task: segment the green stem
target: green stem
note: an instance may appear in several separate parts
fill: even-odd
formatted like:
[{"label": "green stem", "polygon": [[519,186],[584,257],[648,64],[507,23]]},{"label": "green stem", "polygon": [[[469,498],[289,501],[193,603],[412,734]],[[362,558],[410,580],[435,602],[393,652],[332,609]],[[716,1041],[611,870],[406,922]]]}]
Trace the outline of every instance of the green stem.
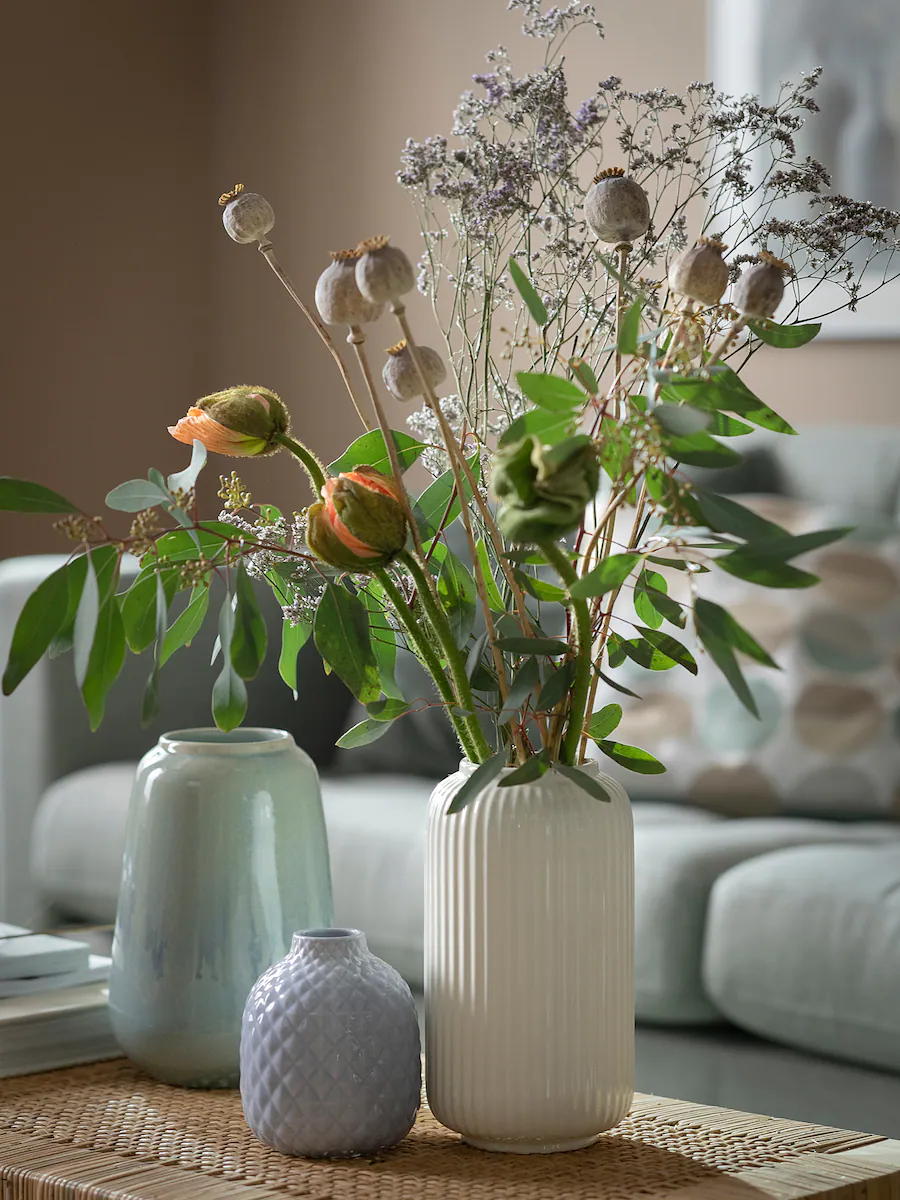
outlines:
[{"label": "green stem", "polygon": [[415,581],[423,607],[436,636],[440,642],[450,669],[460,706],[472,713],[470,717],[464,718],[478,757],[473,761],[482,762],[491,757],[491,751],[475,715],[475,704],[466,670],[465,658],[456,644],[449,621],[433,597],[424,571],[410,552],[402,552],[398,557],[411,572]]},{"label": "green stem", "polygon": [[[588,600],[571,598],[570,602],[575,618],[575,676],[572,689],[569,720],[562,747],[563,760],[570,765],[577,765],[579,741],[585,720],[585,711],[590,687],[592,640],[592,625]],[[539,548],[556,570],[561,579],[569,586],[577,581],[578,576],[571,562],[555,543],[541,544]]]},{"label": "green stem", "polygon": [[325,483],[325,476],[323,466],[307,448],[286,434],[276,434],[276,441],[297,457],[307,474],[317,499],[320,497],[321,490]]},{"label": "green stem", "polygon": [[478,758],[476,749],[472,741],[467,723],[452,711],[457,705],[456,697],[437,656],[425,637],[421,636],[416,623],[416,619],[387,570],[379,568],[374,573],[389,599],[399,619],[414,650],[431,675],[439,694],[446,705],[448,715],[464,753],[469,760],[476,763],[483,760]]}]

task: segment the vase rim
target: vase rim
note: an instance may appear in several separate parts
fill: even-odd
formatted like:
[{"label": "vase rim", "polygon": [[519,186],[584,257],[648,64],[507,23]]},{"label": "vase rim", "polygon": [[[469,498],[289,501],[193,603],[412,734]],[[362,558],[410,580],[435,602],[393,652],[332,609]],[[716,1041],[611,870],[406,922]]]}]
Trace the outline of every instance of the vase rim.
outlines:
[{"label": "vase rim", "polygon": [[280,752],[296,745],[290,733],[281,729],[258,727],[243,727],[227,732],[211,727],[199,727],[174,730],[161,735],[158,745],[164,750],[176,753],[224,756],[256,755],[262,753]]},{"label": "vase rim", "polygon": [[[478,766],[465,758],[460,760],[458,771],[466,778],[470,778]],[[600,775],[600,764],[595,760],[590,759],[580,764],[577,769]],[[501,778],[507,776],[518,769],[518,764],[510,766],[504,766],[495,778]],[[531,783],[538,783],[547,778],[546,774]]]},{"label": "vase rim", "polygon": [[321,927],[293,932],[291,948],[294,953],[312,949],[339,953],[346,950],[358,950],[367,948],[366,936],[364,932],[355,928],[341,927],[330,928]]}]

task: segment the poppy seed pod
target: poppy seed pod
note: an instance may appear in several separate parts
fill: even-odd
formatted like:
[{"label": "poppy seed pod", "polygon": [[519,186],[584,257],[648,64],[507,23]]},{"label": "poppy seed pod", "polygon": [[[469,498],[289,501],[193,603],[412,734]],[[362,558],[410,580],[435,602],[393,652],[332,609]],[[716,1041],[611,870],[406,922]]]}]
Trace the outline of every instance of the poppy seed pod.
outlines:
[{"label": "poppy seed pod", "polygon": [[260,240],[273,228],[275,221],[273,209],[266,199],[258,194],[244,191],[244,184],[237,184],[233,190],[220,196],[219,203],[223,208],[223,224],[226,231],[234,241],[244,244]]},{"label": "poppy seed pod", "polygon": [[681,252],[671,263],[668,273],[669,288],[675,293],[705,306],[719,304],[728,284],[729,272],[723,254],[727,247],[720,241],[701,236],[694,247]]},{"label": "poppy seed pod", "polygon": [[784,277],[791,269],[789,264],[764,251],[759,256],[760,261],[743,272],[734,287],[731,304],[746,319],[767,319],[773,316],[783,297],[785,288]]},{"label": "poppy seed pod", "polygon": [[359,255],[355,249],[331,252],[332,262],[320,275],[315,288],[315,303],[325,324],[356,326],[376,321],[383,311],[383,305],[373,303],[362,295],[357,285],[355,270]]},{"label": "poppy seed pod", "polygon": [[645,190],[620,168],[610,168],[597,175],[586,196],[584,205],[586,220],[600,241],[614,245],[633,242],[648,231],[650,224],[650,204]]},{"label": "poppy seed pod", "polygon": [[356,249],[360,256],[356,266],[356,282],[363,295],[374,303],[387,303],[412,290],[415,285],[415,275],[411,262],[402,250],[389,244],[389,237],[378,236],[362,241]]},{"label": "poppy seed pod", "polygon": [[370,572],[389,563],[405,546],[408,526],[397,486],[392,478],[369,466],[358,466],[352,471],[327,480],[322,490],[323,502],[312,505],[308,510],[307,541],[310,550],[321,560],[338,569],[362,572]]},{"label": "poppy seed pod", "polygon": [[[405,338],[396,345],[386,350],[388,357],[383,369],[383,379],[388,391],[396,398],[403,401],[408,401],[425,393],[425,389]],[[426,346],[417,346],[417,350],[426,378],[432,389],[436,388],[446,377],[446,370],[443,360],[436,351]]]}]

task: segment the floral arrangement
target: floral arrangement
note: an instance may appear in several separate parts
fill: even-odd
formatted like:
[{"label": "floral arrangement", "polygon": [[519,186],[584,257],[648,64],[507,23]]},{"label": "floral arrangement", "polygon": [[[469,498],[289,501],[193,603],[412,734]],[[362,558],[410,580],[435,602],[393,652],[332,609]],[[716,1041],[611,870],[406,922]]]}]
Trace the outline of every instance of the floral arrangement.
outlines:
[{"label": "floral arrangement", "polygon": [[[608,695],[629,691],[614,673],[627,659],[650,671],[698,668],[678,633],[688,627],[749,710],[756,711],[738,656],[776,666],[764,648],[725,609],[695,594],[696,576],[714,568],[767,587],[809,587],[817,580],[791,560],[842,535],[842,529],[795,537],[741,505],[692,482],[681,466],[727,467],[741,460],[731,440],[758,427],[792,436],[794,429],[741,381],[741,369],[760,347],[796,348],[816,337],[819,321],[797,322],[826,284],[850,308],[892,275],[900,215],[829,192],[825,168],[798,156],[793,136],[812,112],[817,71],[784,90],[775,105],[723,96],[706,84],[690,84],[685,94],[628,91],[613,77],[572,111],[561,52],[564,41],[579,26],[603,32],[587,3],[542,11],[540,0],[510,0],[547,51],[541,69],[518,78],[504,49],[496,50],[455,113],[451,136],[406,143],[398,179],[419,210],[424,247],[418,267],[384,236],[333,254],[316,285],[314,313],[274,256],[272,206],[240,186],[220,197],[225,229],[237,243],[255,244],[332,356],[363,431],[339,459],[327,466],[293,434],[284,402],[263,387],[234,386],[200,399],[169,431],[192,449],[191,465],[165,478],[157,469],[113,489],[109,508],[134,515],[123,537],[46,487],[10,478],[0,482],[0,508],[62,514],[57,526],[77,545],[71,558],[31,595],[16,626],[2,688],[10,694],[42,655],[72,649],[77,682],[95,728],[127,652],[153,651],[142,716],[153,719],[161,666],[194,637],[208,613],[213,578],[225,582],[211,711],[222,730],[239,725],[268,646],[254,580],[268,583],[285,612],[279,672],[296,691],[298,652],[308,639],[366,708],[366,718],[340,740],[347,747],[373,740],[425,704],[441,704],[474,771],[452,806],[458,808],[507,765],[506,786],[559,771],[601,799],[606,795],[595,775],[577,769],[594,747],[625,767],[647,773],[665,770],[650,754],[614,740],[621,709]],[[253,499],[237,474],[222,478],[223,513],[209,521],[199,515],[193,489],[208,453],[258,458],[284,450],[299,459],[317,499],[292,516]],[[398,340],[386,353],[379,385],[366,348],[366,327],[388,308],[396,319]],[[436,697],[405,697],[394,678],[398,654],[413,653],[433,678]],[[404,300],[417,286],[436,324],[440,351],[416,339]],[[400,401],[417,403],[405,433],[389,428],[381,387]],[[413,496],[403,476],[418,459],[433,478]],[[345,327],[358,370],[350,371],[329,330]],[[125,554],[137,556],[140,569],[122,592],[118,583]],[[673,570],[688,578],[689,603],[668,594]],[[786,218],[784,199],[806,201],[806,216]],[[638,620],[620,614],[626,593]]]}]

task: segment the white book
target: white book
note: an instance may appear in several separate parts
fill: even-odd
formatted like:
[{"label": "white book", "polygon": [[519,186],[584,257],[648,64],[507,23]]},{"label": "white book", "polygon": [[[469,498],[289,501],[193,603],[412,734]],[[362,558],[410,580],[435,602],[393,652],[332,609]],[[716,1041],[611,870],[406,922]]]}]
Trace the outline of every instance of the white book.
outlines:
[{"label": "white book", "polygon": [[0,1000],[0,1078],[119,1057],[121,1053],[114,1040],[109,1016],[108,989],[104,983],[88,984]]},{"label": "white book", "polygon": [[111,966],[111,958],[90,954],[87,968],[51,975],[41,975],[29,978],[0,980],[0,999],[16,996],[23,996],[77,986],[88,983],[106,981],[109,977]]},{"label": "white book", "polygon": [[35,934],[16,926],[0,923],[0,980],[20,979],[85,970],[89,965],[90,948],[87,943],[47,934]]}]

